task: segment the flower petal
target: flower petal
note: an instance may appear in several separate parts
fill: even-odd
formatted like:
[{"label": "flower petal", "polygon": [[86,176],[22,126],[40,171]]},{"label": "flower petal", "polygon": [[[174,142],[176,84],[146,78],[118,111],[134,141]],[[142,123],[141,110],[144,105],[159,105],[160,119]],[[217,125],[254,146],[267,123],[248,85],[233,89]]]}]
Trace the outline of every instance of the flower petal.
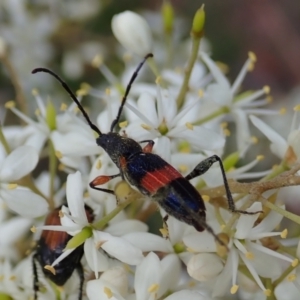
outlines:
[{"label": "flower petal", "polygon": [[95,232],[95,239],[96,243],[100,243],[103,250],[107,252],[110,255],[125,263],[132,265],[136,265],[140,263],[144,257],[141,250],[134,246],[126,240],[122,238],[116,237],[104,232]]},{"label": "flower petal", "polygon": [[68,175],[67,182],[66,193],[68,204],[68,206],[72,216],[81,220],[83,224],[87,224],[88,222],[85,210],[83,198],[83,194],[82,179],[81,174],[78,170],[76,173]]},{"label": "flower petal", "polygon": [[4,201],[6,201],[7,206],[12,210],[24,217],[33,218],[41,216],[46,214],[48,210],[48,204],[45,199],[29,190],[21,188],[18,188],[14,190],[6,190],[2,189],[1,194]]},{"label": "flower petal", "polygon": [[[253,227],[255,222],[259,216],[259,212],[258,214],[250,215],[248,215],[242,214],[239,219],[237,223],[236,228],[237,230],[235,234],[235,238],[239,239],[243,239],[247,238],[248,235]],[[262,210],[262,204],[259,202],[255,202],[247,211],[251,212],[260,211]]]},{"label": "flower petal", "polygon": [[122,236],[122,237],[136,247],[140,249],[144,252],[155,251],[168,252],[172,251],[172,247],[168,241],[167,241],[163,238],[157,235],[151,233],[145,232],[133,232]]},{"label": "flower petal", "polygon": [[29,173],[34,169],[37,164],[39,157],[37,151],[33,147],[29,146],[21,146],[10,153],[6,158],[3,163],[1,167],[0,174],[1,181],[8,182],[16,181]]},{"label": "flower petal", "polygon": [[160,261],[158,257],[155,253],[151,252],[143,260],[141,264],[137,266],[136,270],[135,279],[134,285],[136,293],[136,298],[140,300],[145,299],[150,299],[150,292],[148,291],[149,287],[156,284],[159,285],[162,274],[161,269],[161,265]]}]

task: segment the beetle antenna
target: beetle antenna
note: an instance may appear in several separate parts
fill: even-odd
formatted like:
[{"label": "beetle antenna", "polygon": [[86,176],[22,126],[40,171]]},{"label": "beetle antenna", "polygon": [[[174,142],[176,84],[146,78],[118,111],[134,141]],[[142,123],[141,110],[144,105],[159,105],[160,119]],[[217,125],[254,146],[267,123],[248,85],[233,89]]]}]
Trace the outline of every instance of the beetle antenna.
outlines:
[{"label": "beetle antenna", "polygon": [[119,121],[122,111],[127,99],[127,97],[130,91],[132,84],[136,78],[140,70],[145,62],[148,58],[153,57],[153,55],[152,53],[148,53],[144,58],[142,62],[140,62],[140,63],[133,74],[126,88],[125,94],[124,95],[115,120],[112,122],[110,130],[112,132],[114,128]]},{"label": "beetle antenna", "polygon": [[79,101],[75,95],[67,84],[67,83],[62,80],[57,74],[50,70],[46,68],[36,68],[30,73],[34,74],[36,73],[43,72],[48,73],[54,77],[60,82],[63,87],[68,93],[72,99],[77,105],[80,111],[81,111],[87,122],[91,128],[93,130],[100,135],[101,137],[102,133],[96,125],[92,123],[88,115]]}]

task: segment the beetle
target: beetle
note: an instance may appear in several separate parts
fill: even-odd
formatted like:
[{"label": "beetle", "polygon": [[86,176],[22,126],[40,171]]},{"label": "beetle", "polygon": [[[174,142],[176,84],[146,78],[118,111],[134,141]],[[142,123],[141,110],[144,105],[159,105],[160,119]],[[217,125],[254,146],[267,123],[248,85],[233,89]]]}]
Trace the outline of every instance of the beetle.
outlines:
[{"label": "beetle", "polygon": [[[91,129],[95,131],[98,135],[96,143],[105,150],[120,171],[118,174],[107,176],[99,176],[90,183],[91,188],[108,193],[114,194],[114,191],[98,187],[112,179],[120,176],[123,180],[126,179],[130,184],[134,186],[143,194],[149,196],[161,206],[165,210],[167,214],[163,219],[165,225],[169,215],[192,226],[198,231],[206,230],[211,233],[220,244],[225,245],[218,237],[210,226],[206,222],[206,215],[204,202],[201,196],[194,186],[188,181],[203,174],[216,162],[218,162],[221,170],[229,208],[230,212],[248,214],[255,214],[259,212],[249,212],[241,210],[237,210],[229,188],[221,158],[216,155],[207,158],[198,164],[188,175],[184,177],[172,166],[159,156],[151,152],[155,142],[151,140],[146,140],[138,142],[126,136],[122,136],[114,130],[119,121],[131,87],[141,68],[147,59],[154,56],[150,52],[137,67],[130,80],[123,97],[116,117],[111,124],[110,131],[106,133],[101,132],[97,126],[93,124],[86,112],[74,94],[65,82],[56,74],[50,70],[45,68],[35,68],[32,73],[46,72],[50,74],[58,80],[78,107]],[[142,143],[147,143],[143,148]]]},{"label": "beetle", "polygon": [[[45,276],[58,286],[63,286],[71,276],[75,269],[78,273],[80,280],[78,300],[82,300],[82,292],[84,280],[84,275],[83,268],[80,262],[84,252],[83,245],[78,246],[76,249],[51,269],[46,267],[51,265],[63,252],[68,242],[73,237],[66,232],[61,231],[43,230],[40,238],[37,244],[36,250],[32,260],[34,280],[33,279],[34,299],[38,300],[38,292],[40,287],[39,283],[38,274],[37,263],[39,263]],[[45,221],[45,225],[61,225],[59,213],[62,206],[60,206],[49,213]],[[89,206],[85,205],[85,209],[88,221],[91,223],[94,219],[93,211]]]}]

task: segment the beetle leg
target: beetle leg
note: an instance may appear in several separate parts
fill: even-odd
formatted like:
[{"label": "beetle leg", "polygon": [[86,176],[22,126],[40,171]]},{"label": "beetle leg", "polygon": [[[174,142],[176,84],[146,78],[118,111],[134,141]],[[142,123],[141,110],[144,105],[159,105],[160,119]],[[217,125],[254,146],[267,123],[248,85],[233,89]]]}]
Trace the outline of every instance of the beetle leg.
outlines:
[{"label": "beetle leg", "polygon": [[37,258],[37,253],[35,253],[32,258],[33,275],[33,284],[34,296],[34,300],[38,300],[37,293],[39,290],[39,284],[38,273],[36,264]]},{"label": "beetle leg", "polygon": [[235,213],[239,213],[252,215],[255,214],[260,213],[263,211],[250,212],[236,209],[235,204],[230,191],[227,178],[225,172],[223,164],[221,158],[216,155],[214,155],[202,161],[185,177],[188,181],[203,174],[209,170],[212,165],[216,162],[219,162],[220,167],[223,179],[225,189],[227,198],[228,206],[230,211]]},{"label": "beetle leg", "polygon": [[143,143],[147,142],[147,145],[143,148],[143,152],[146,153],[151,153],[154,145],[156,143],[152,140],[142,140],[144,141],[140,141],[139,143]]},{"label": "beetle leg", "polygon": [[101,191],[107,193],[115,195],[113,194],[115,194],[113,190],[102,188],[96,187],[96,186],[104,184],[117,177],[121,176],[120,172],[119,174],[112,175],[108,176],[106,175],[102,175],[97,177],[89,183],[89,186],[93,189]]},{"label": "beetle leg", "polygon": [[82,300],[83,287],[84,281],[84,271],[81,263],[79,263],[78,267],[76,269],[78,273],[80,281],[79,287],[79,291],[78,300]]}]

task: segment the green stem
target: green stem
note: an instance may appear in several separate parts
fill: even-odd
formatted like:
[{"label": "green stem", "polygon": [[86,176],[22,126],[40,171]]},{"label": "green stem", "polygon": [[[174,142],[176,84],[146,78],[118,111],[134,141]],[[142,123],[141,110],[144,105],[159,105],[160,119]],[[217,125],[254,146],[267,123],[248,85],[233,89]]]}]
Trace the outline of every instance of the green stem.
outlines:
[{"label": "green stem", "polygon": [[167,59],[166,64],[167,68],[171,68],[173,59],[173,50],[172,35],[170,33],[166,33],[165,35],[166,51],[167,55]]},{"label": "green stem", "polygon": [[281,275],[278,279],[273,282],[273,288],[275,289],[277,286],[278,285],[292,272],[295,268],[299,266],[299,265],[294,266],[290,265]]},{"label": "green stem", "polygon": [[267,300],[276,300],[276,297],[274,293],[274,284],[273,286],[272,282],[270,278],[266,278],[268,279],[265,279],[265,286],[267,289],[271,291],[271,295],[269,296],[267,296]]},{"label": "green stem", "polygon": [[99,230],[103,229],[108,223],[111,220],[120,212],[131,203],[134,201],[134,200],[135,199],[130,197],[129,199],[120,204],[113,210],[108,214],[100,220],[92,225],[94,229]]},{"label": "green stem", "polygon": [[291,248],[283,246],[282,244],[279,244],[279,249],[281,252],[286,253],[293,257],[296,257],[296,247]]},{"label": "green stem", "polygon": [[45,195],[37,188],[31,176],[29,174],[25,176],[24,177],[17,181],[17,184],[28,188],[35,193],[41,196],[42,197],[49,203],[49,201]]},{"label": "green stem", "polygon": [[180,109],[182,106],[184,102],[185,97],[188,90],[189,86],[188,86],[191,74],[192,71],[198,55],[200,45],[201,37],[202,36],[193,36],[192,39],[192,50],[185,73],[184,79],[179,93],[176,100],[178,109]]},{"label": "green stem", "polygon": [[160,75],[159,69],[158,68],[153,58],[154,57],[151,57],[147,59],[147,62],[150,68],[156,77],[159,77]]},{"label": "green stem", "polygon": [[50,177],[49,194],[49,203],[50,209],[54,209],[55,208],[54,199],[54,183],[56,175],[57,165],[57,158],[55,154],[55,149],[53,144],[51,140],[49,139],[48,143],[49,157],[49,173]]},{"label": "green stem", "polygon": [[199,120],[193,123],[193,125],[201,125],[209,121],[218,117],[219,116],[226,114],[230,112],[229,108],[225,106],[224,106],[207,116],[202,119]]},{"label": "green stem", "polygon": [[219,224],[220,225],[222,226],[223,225],[226,223],[223,218],[221,214],[220,209],[219,207],[215,206],[215,217]]},{"label": "green stem", "polygon": [[[5,54],[1,56],[0,57],[3,64],[6,68],[9,74],[9,76],[14,87],[16,95],[16,100],[18,104],[21,111],[25,114],[27,114],[27,104],[25,98],[24,92],[17,73],[7,54]],[[22,119],[21,122],[23,123]]]},{"label": "green stem", "polygon": [[[227,223],[222,232],[226,233],[230,236],[232,225],[237,221],[240,216],[240,214],[238,213],[234,213],[234,214]],[[240,210],[245,210],[253,203],[253,199],[251,197],[241,206]]]},{"label": "green stem", "polygon": [[11,152],[10,146],[9,145],[3,133],[3,128],[0,124],[0,140],[5,150],[7,155]]},{"label": "green stem", "polygon": [[275,211],[285,217],[300,225],[300,216],[297,215],[287,211],[272,203],[272,202],[267,201],[262,204],[269,208]]},{"label": "green stem", "polygon": [[272,179],[281,174],[284,172],[289,170],[289,167],[283,162],[273,170],[272,171],[272,172],[260,180],[261,182],[266,181]]}]

